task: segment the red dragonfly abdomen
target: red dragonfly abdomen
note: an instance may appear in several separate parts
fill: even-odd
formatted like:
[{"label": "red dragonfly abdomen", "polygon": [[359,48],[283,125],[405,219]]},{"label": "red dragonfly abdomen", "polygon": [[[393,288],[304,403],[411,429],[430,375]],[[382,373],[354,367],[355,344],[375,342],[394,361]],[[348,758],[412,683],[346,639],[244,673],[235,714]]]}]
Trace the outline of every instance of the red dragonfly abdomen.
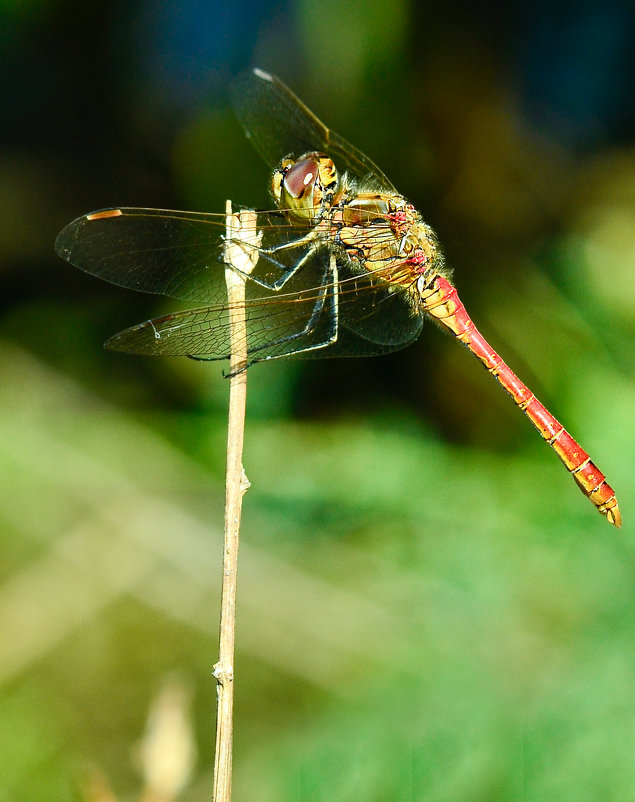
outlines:
[{"label": "red dragonfly abdomen", "polygon": [[431,280],[422,281],[420,292],[424,310],[464,343],[479,359],[525,413],[542,436],[551,446],[583,492],[612,525],[621,527],[621,517],[615,493],[603,474],[577,442],[516,375],[489,344],[475,326],[458,296],[456,288],[444,277],[438,274]]}]

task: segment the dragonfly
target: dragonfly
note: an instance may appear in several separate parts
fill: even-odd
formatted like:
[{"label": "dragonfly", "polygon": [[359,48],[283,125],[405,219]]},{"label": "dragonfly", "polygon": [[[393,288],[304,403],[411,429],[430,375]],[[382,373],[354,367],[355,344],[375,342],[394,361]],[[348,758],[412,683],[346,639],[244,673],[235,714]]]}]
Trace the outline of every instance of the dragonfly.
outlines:
[{"label": "dragonfly", "polygon": [[[587,453],[508,366],[477,329],[459,298],[436,233],[369,158],[321,122],[281,80],[257,68],[235,78],[231,89],[233,105],[249,139],[272,170],[270,189],[276,208],[257,213],[258,237],[251,272],[245,275],[246,296],[241,305],[246,321],[248,366],[261,361],[289,357],[372,356],[400,350],[418,339],[426,318],[432,319],[466,346],[502,386],[558,456],[585,496],[612,525],[621,526],[621,516],[615,492]],[[105,344],[108,349],[136,354],[185,356],[201,360],[230,359],[231,308],[226,295],[224,256],[227,252],[226,217],[220,214],[123,207],[99,210],[75,219],[57,236],[56,251],[62,258],[88,273],[125,288],[173,297],[197,306],[143,322],[111,337]]]}]

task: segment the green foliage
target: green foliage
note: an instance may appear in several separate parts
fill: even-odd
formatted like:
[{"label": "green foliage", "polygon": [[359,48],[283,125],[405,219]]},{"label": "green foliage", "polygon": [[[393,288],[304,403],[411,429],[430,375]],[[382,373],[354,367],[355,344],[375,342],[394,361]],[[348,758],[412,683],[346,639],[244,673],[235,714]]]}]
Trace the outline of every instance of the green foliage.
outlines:
[{"label": "green foliage", "polygon": [[[389,411],[382,417],[316,423],[257,418],[248,421],[245,463],[252,486],[245,499],[239,587],[235,785],[237,797],[253,800],[295,799],[449,800],[626,798],[632,785],[632,620],[635,598],[624,533],[613,531],[593,512],[544,445],[505,456],[444,444],[409,416]],[[2,643],[3,696],[0,736],[12,768],[3,778],[3,798],[36,800],[67,797],[50,789],[78,777],[85,762],[97,760],[122,791],[137,783],[129,760],[158,681],[176,669],[193,684],[202,772],[210,753],[215,689],[209,672],[215,659],[222,514],[222,463],[223,417],[214,412],[153,414],[153,422],[125,413],[12,345],[3,349],[0,515],[4,532],[7,584],[0,600],[3,619],[12,623]],[[174,444],[180,431],[201,434],[190,455]],[[622,498],[629,521],[628,488]]]}]

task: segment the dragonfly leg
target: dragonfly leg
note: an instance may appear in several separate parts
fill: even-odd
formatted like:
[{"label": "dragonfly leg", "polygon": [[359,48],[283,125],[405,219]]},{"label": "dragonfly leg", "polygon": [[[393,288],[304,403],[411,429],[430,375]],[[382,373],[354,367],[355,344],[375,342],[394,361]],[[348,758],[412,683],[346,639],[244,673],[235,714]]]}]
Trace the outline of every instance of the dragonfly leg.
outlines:
[{"label": "dragonfly leg", "polygon": [[[316,233],[317,229],[312,229],[309,233],[299,239],[263,250],[260,252],[275,264],[286,270],[280,278],[268,285],[271,289],[276,291],[280,289],[295,275],[300,271],[311,257],[321,238]],[[310,246],[302,258],[290,269],[273,259],[272,255],[307,246]]]},{"label": "dragonfly leg", "polygon": [[[314,307],[308,320],[302,329],[287,336],[270,341],[263,345],[249,349],[249,362],[237,372],[241,372],[255,363],[284,357],[304,354],[326,348],[337,340],[339,323],[338,314],[338,298],[339,294],[336,258],[334,254],[330,254],[329,266]],[[318,323],[325,316],[329,322],[326,329],[317,341],[295,348],[287,348],[286,345],[311,336],[315,331]],[[261,356],[257,355],[259,351],[268,350],[278,345],[282,347],[280,352]],[[235,374],[224,372],[223,376],[228,377]]]},{"label": "dragonfly leg", "polygon": [[[249,279],[257,284],[273,291],[277,291],[284,287],[290,279],[298,273],[312,256],[319,243],[320,238],[313,230],[306,235],[290,242],[268,248],[258,248],[259,255],[267,260],[266,261],[279,269],[281,273],[280,277],[274,280],[267,280],[255,274],[250,274]],[[311,245],[298,262],[290,267],[274,258],[276,254],[286,252]]]},{"label": "dragonfly leg", "polygon": [[314,242],[320,237],[316,227],[314,228],[302,237],[295,240],[268,248],[261,249],[261,253],[268,254],[272,254],[287,250],[305,246]]}]

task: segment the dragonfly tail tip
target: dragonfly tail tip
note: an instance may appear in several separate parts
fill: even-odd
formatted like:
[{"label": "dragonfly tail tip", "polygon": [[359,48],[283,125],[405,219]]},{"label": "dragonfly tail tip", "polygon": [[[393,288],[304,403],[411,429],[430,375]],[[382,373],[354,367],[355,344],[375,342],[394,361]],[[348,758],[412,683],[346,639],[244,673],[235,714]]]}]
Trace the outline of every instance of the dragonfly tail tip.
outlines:
[{"label": "dragonfly tail tip", "polygon": [[622,524],[622,518],[617,501],[614,496],[610,503],[610,506],[606,505],[598,509],[606,518],[608,522],[617,528],[621,528]]}]

